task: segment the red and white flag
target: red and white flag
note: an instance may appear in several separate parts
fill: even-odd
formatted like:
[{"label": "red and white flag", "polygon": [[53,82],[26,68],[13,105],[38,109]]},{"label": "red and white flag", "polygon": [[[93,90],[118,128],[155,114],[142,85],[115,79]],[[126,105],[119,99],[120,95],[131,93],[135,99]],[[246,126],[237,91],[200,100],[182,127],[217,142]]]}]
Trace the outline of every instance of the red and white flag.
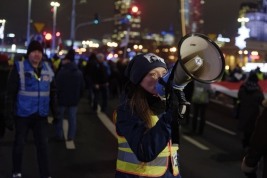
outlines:
[{"label": "red and white flag", "polygon": [[[211,87],[215,89],[215,90],[223,93],[232,97],[238,98],[237,97],[238,91],[240,87],[244,82],[231,82],[224,81],[220,82],[216,82],[211,84]],[[265,96],[266,99],[267,97],[267,80],[259,80],[258,83],[260,86]]]}]

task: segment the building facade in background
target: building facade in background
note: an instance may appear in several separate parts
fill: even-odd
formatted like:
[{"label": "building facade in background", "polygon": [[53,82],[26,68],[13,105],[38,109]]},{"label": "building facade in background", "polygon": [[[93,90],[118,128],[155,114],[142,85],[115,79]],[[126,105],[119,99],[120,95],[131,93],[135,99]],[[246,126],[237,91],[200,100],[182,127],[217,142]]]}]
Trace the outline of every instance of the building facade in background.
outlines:
[{"label": "building facade in background", "polygon": [[205,1],[203,0],[184,0],[184,15],[185,19],[186,33],[203,33],[204,20],[203,19],[203,10]]},{"label": "building facade in background", "polygon": [[[134,5],[137,5],[137,2],[133,0],[115,0],[115,6],[114,17],[118,19],[114,21],[114,29],[112,37],[112,41],[113,40],[119,43],[120,43],[126,40],[130,43],[140,43],[140,39],[141,33],[140,28],[141,30],[141,11],[139,10],[134,14],[132,14],[131,9]],[[127,15],[131,15],[131,17],[127,19]]]}]

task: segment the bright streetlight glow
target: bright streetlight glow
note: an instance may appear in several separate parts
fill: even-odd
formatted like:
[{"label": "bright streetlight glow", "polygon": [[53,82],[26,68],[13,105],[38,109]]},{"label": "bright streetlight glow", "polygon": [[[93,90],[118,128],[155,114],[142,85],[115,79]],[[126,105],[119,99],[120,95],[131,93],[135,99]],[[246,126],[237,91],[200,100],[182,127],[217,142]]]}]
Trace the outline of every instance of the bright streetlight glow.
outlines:
[{"label": "bright streetlight glow", "polygon": [[112,47],[117,47],[118,45],[118,43],[114,42],[109,42],[108,41],[107,46]]},{"label": "bright streetlight glow", "polygon": [[253,51],[252,50],[251,55],[256,55],[254,56],[258,55],[258,51]]},{"label": "bright streetlight glow", "polygon": [[58,7],[61,5],[57,2],[51,2],[51,7],[52,5],[54,10],[53,13],[53,27],[52,42],[52,54],[55,54],[55,48],[56,34],[56,21],[57,7]]},{"label": "bright streetlight glow", "polygon": [[238,22],[248,22],[249,20],[249,18],[241,17],[243,18],[238,18]]},{"label": "bright streetlight glow", "polygon": [[61,5],[57,2],[51,2],[51,4],[50,5],[54,7],[59,7]]},{"label": "bright streetlight glow", "polygon": [[138,12],[138,7],[137,6],[133,6],[132,9],[133,14],[134,13]]},{"label": "bright streetlight glow", "polygon": [[177,48],[176,47],[172,47],[171,49],[170,47],[170,52],[176,52],[177,50]]}]

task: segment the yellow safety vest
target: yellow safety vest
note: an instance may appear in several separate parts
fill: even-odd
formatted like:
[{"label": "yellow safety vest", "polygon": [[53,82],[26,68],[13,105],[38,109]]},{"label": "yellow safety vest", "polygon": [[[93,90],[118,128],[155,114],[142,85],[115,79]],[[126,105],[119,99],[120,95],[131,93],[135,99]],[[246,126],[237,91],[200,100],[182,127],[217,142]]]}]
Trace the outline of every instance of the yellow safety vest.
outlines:
[{"label": "yellow safety vest", "polygon": [[51,58],[52,63],[56,70],[57,69],[58,69],[59,66],[61,61],[60,59],[55,60],[54,58]]},{"label": "yellow safety vest", "polygon": [[87,61],[82,61],[82,66],[86,67],[85,66],[87,65]]},{"label": "yellow safety vest", "polygon": [[11,66],[15,65],[14,64],[14,58],[10,58],[8,61],[8,65]]},{"label": "yellow safety vest", "polygon": [[[169,141],[163,151],[152,161],[151,162],[147,162],[145,166],[143,167],[142,167],[141,163],[131,149],[125,137],[117,135],[118,139],[118,152],[116,170],[120,172],[126,173],[139,176],[155,177],[159,177],[165,174],[165,173],[168,168],[169,159],[171,159],[172,167],[172,174],[176,177],[179,173],[178,165],[174,165],[172,157],[172,155],[176,154],[178,150],[178,144],[173,144]],[[157,116],[153,115],[155,116],[150,117],[152,118],[152,126],[155,126],[156,122],[159,120]],[[117,119],[117,115],[116,110],[113,115],[113,120],[115,125]]]},{"label": "yellow safety vest", "polygon": [[256,73],[257,76],[259,80],[264,80],[264,74],[262,73]]}]

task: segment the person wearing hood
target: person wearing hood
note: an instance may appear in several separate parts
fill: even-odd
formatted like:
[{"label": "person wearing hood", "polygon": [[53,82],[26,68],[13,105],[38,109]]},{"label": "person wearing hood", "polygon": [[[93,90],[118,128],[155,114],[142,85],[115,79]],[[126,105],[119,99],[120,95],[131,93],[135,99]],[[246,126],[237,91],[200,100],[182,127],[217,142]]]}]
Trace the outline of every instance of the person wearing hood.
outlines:
[{"label": "person wearing hood", "polygon": [[240,86],[240,88],[238,92],[238,98],[240,102],[240,106],[238,118],[239,118],[238,129],[239,131],[243,132],[244,136],[242,141],[243,147],[246,151],[249,147],[249,141],[252,134],[254,130],[255,124],[257,118],[260,113],[260,106],[262,106],[262,102],[264,99],[264,95],[258,83],[258,78],[255,72],[251,71],[248,78],[246,82]]},{"label": "person wearing hood", "polygon": [[62,67],[58,72],[57,76],[56,77],[56,82],[58,90],[58,98],[60,109],[60,121],[56,126],[56,139],[59,140],[64,140],[63,130],[62,129],[65,110],[67,110],[68,114],[68,119],[69,125],[67,138],[66,139],[70,141],[74,139],[76,128],[76,119],[77,107],[82,94],[85,87],[82,73],[78,68],[75,62],[74,63],[75,51],[72,49],[70,49],[65,57],[62,62]]}]

